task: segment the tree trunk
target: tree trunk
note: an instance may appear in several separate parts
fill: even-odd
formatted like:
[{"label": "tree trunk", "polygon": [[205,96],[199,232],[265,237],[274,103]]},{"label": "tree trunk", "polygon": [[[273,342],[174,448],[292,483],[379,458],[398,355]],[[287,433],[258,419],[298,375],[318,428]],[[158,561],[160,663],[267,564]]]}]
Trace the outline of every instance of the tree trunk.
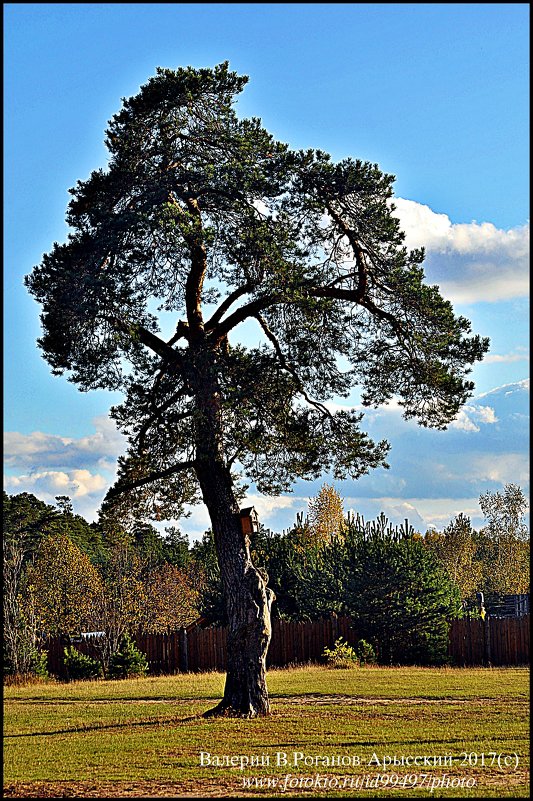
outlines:
[{"label": "tree trunk", "polygon": [[269,701],[266,683],[266,656],[271,636],[270,608],[274,595],[251,561],[248,537],[242,534],[238,508],[231,487],[231,477],[220,475],[222,471],[213,464],[208,476],[199,477],[204,499],[210,514],[228,616],[227,653],[227,674],[223,700],[207,715],[222,714],[251,717],[269,714]]},{"label": "tree trunk", "polygon": [[210,516],[228,616],[227,655],[227,673],[224,696],[221,702],[206,714],[251,717],[268,715],[270,710],[266,679],[266,656],[271,636],[270,608],[275,596],[252,563],[249,546],[249,538],[242,533],[238,504],[235,497],[231,472],[224,459],[220,396],[210,356],[204,352],[204,359],[195,360],[196,367],[211,362],[208,367],[194,376],[197,415],[196,428],[196,452],[195,467],[203,498]]}]

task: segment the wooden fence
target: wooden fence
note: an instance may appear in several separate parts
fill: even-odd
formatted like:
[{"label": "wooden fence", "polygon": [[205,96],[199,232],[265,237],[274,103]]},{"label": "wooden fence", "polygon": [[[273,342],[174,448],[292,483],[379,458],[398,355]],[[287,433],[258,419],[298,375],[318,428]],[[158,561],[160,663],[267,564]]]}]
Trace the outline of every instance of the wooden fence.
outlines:
[{"label": "wooden fence", "polygon": [[488,616],[485,620],[467,618],[453,621],[450,626],[449,641],[449,655],[455,665],[490,665],[497,666],[529,664],[530,634],[530,619],[527,615],[520,617],[509,617],[501,618]]},{"label": "wooden fence", "polygon": [[[453,621],[450,627],[448,652],[452,664],[460,666],[491,665],[497,666],[529,664],[529,615],[521,618],[487,618],[485,622],[479,619],[465,619]],[[137,647],[146,654],[151,674],[172,674],[178,672],[225,671],[226,629],[221,627],[197,628],[188,631],[184,629],[166,634],[137,634],[135,638]],[[273,620],[272,638],[267,657],[267,666],[276,667],[322,661],[323,648],[332,646],[338,637],[343,637],[350,645],[356,645],[358,638],[357,631],[349,617],[333,617],[315,621],[304,622]],[[50,673],[62,677],[66,675],[63,659],[64,642],[58,637],[48,640],[48,668]],[[98,659],[98,639],[88,638],[75,643],[77,650]]]},{"label": "wooden fence", "polygon": [[492,617],[519,617],[530,614],[529,603],[530,597],[529,593],[513,594],[492,593],[485,596],[485,607],[488,613]]}]

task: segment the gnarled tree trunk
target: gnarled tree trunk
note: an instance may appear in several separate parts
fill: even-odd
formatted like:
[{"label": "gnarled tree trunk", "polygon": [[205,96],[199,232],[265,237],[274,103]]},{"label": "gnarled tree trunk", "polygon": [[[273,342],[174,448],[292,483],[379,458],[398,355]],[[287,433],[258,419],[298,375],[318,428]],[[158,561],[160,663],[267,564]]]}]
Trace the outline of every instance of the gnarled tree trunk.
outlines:
[{"label": "gnarled tree trunk", "polygon": [[266,656],[271,636],[270,608],[274,596],[251,561],[248,538],[242,533],[238,508],[231,487],[231,482],[227,468],[212,462],[210,469],[198,471],[204,499],[210,514],[228,616],[227,657],[227,674],[224,696],[219,705],[207,714],[225,714],[252,717],[269,714],[269,701],[266,683]]},{"label": "gnarled tree trunk", "polygon": [[[270,608],[275,596],[251,561],[249,538],[243,534],[230,469],[224,459],[219,389],[214,378],[214,371],[208,368],[196,373],[194,380],[197,412],[195,466],[203,497],[210,516],[228,616],[227,655],[227,676],[223,700],[206,715],[231,715],[251,717],[269,714],[269,701],[266,683],[266,656],[271,636]],[[205,368],[211,360],[205,353],[206,359],[196,359],[196,365],[203,364]]]}]

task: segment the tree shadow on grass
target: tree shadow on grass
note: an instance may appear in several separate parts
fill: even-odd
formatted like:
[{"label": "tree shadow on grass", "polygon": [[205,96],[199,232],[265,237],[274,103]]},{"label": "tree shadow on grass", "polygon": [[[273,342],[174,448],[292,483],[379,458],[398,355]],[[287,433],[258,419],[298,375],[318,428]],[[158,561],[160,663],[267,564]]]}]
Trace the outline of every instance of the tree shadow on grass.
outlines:
[{"label": "tree shadow on grass", "polygon": [[96,703],[109,704],[116,703],[120,704],[125,703],[177,703],[208,702],[220,698],[220,693],[215,693],[188,697],[158,697],[156,698],[148,696],[128,698],[121,697],[111,698],[65,698],[51,699],[47,696],[33,696],[21,698],[11,698],[5,699],[8,703],[27,704],[37,703],[45,705],[72,704],[87,704]]},{"label": "tree shadow on grass", "polygon": [[199,721],[204,720],[203,713],[193,715],[182,718],[173,717],[169,718],[141,721],[135,721],[89,726],[84,726],[62,729],[51,731],[40,731],[9,734],[4,734],[4,739],[16,739],[26,737],[44,737],[71,734],[80,734],[113,730],[140,728],[174,725],[195,721]]},{"label": "tree shadow on grass", "polygon": [[[413,745],[420,746],[421,744],[434,746],[441,745],[447,746],[451,744],[458,743],[464,745],[465,741],[465,737],[448,737],[442,739],[424,738],[420,738],[412,740],[401,739],[401,740],[374,741],[366,739],[336,742],[334,748],[355,748],[360,749],[366,747],[376,747],[382,749],[395,745]],[[276,742],[275,749],[292,749],[300,751],[304,750],[301,743],[296,744],[293,740],[293,742],[281,743]],[[273,748],[272,743],[254,743],[254,748],[259,749],[264,749]],[[509,743],[509,738],[504,736],[502,737],[494,737],[490,740],[496,742]],[[513,735],[512,740],[523,740],[529,743],[529,737],[526,735]],[[311,743],[307,743],[307,748],[311,747]]]}]

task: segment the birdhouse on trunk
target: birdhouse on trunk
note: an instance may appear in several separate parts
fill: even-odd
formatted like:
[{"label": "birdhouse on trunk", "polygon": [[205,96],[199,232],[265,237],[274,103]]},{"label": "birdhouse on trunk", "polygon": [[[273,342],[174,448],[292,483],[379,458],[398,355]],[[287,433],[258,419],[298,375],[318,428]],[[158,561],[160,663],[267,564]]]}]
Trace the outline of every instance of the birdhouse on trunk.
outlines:
[{"label": "birdhouse on trunk", "polygon": [[254,507],[246,507],[248,508],[241,509],[239,514],[242,533],[245,535],[250,536],[251,534],[259,531],[259,520],[257,512]]}]

